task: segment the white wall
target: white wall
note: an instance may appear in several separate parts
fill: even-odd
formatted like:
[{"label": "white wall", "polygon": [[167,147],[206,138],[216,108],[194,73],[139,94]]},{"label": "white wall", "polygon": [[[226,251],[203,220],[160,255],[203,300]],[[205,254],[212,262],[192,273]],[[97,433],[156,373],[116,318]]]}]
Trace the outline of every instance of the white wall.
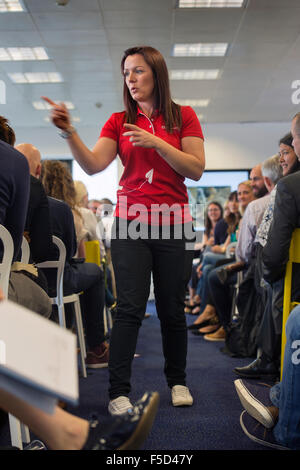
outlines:
[{"label": "white wall", "polygon": [[205,139],[206,169],[237,169],[250,168],[278,152],[278,140],[290,131],[290,123],[282,122],[284,123],[246,123],[241,124],[237,123],[227,124],[203,124],[203,130]]}]

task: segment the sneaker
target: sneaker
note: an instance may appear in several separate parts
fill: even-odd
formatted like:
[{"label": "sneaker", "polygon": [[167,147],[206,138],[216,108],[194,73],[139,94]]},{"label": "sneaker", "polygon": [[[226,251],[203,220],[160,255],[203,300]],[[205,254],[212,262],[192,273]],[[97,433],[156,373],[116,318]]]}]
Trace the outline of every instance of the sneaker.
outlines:
[{"label": "sneaker", "polygon": [[220,327],[218,330],[213,333],[204,335],[204,339],[208,341],[225,341],[226,337],[226,333],[223,327]]},{"label": "sneaker", "polygon": [[253,441],[264,446],[273,448],[279,450],[289,450],[289,449],[277,443],[274,437],[272,430],[265,427],[251,416],[250,416],[245,409],[240,416],[240,423],[243,430],[246,435]]},{"label": "sneaker", "polygon": [[89,368],[93,368],[95,369],[108,367],[109,353],[109,348],[107,344],[108,343],[102,343],[101,345],[87,352],[86,362],[86,366]]},{"label": "sneaker", "polygon": [[96,421],[90,424],[89,436],[83,450],[138,450],[146,439],[151,429],[158,409],[159,401],[159,394],[156,392],[146,392],[140,400],[135,403],[130,412],[125,413],[125,415],[112,417],[105,423]]},{"label": "sneaker", "polygon": [[233,381],[240,400],[246,411],[254,418],[267,428],[271,428],[275,425],[278,415],[278,409],[272,403],[269,396],[270,388],[269,384],[259,383],[253,383],[240,379]]},{"label": "sneaker", "polygon": [[123,415],[127,413],[133,409],[133,405],[132,404],[127,396],[120,396],[115,399],[111,400],[110,401],[108,407],[110,414],[114,416]]},{"label": "sneaker", "polygon": [[188,387],[180,385],[176,385],[174,386],[173,386],[171,391],[172,401],[173,406],[191,406],[193,403],[193,398],[190,393]]}]

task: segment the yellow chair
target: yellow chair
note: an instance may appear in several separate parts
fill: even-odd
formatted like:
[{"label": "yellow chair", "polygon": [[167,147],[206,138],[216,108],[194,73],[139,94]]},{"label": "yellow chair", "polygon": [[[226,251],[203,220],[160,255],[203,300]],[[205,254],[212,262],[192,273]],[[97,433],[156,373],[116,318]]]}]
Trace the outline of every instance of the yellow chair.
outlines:
[{"label": "yellow chair", "polygon": [[282,327],[281,354],[281,378],[282,378],[284,355],[285,348],[286,342],[286,335],[285,328],[288,316],[294,307],[300,303],[291,301],[292,284],[292,273],[293,263],[300,263],[300,228],[294,230],[291,241],[290,245],[289,254],[289,259],[287,263],[284,284],[283,310]]},{"label": "yellow chair", "polygon": [[[106,271],[105,260],[101,260],[100,244],[98,240],[93,240],[91,241],[85,241],[85,261],[88,262],[97,264],[99,266],[103,265],[104,276],[105,282],[105,288],[107,283],[106,276]],[[108,328],[112,329],[112,319],[110,310],[105,305],[103,314],[104,324],[104,331],[105,335],[108,331]]]},{"label": "yellow chair", "polygon": [[86,241],[85,244],[85,254],[86,254],[85,258],[86,262],[94,263],[100,266],[101,264],[100,244],[98,240],[95,240],[91,241]]}]

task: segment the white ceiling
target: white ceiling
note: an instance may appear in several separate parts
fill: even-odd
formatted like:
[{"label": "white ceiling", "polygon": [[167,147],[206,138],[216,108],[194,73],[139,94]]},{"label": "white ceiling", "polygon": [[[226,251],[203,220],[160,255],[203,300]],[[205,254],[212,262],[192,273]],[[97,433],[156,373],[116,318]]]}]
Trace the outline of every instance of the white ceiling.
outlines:
[{"label": "white ceiling", "polygon": [[[31,102],[45,95],[55,100],[73,101],[76,109],[72,111],[73,116],[80,118],[80,123],[76,123],[77,129],[101,126],[112,112],[122,110],[122,82],[120,72],[120,59],[125,48],[135,45],[147,44],[159,49],[165,56],[169,69],[221,68],[222,74],[219,80],[171,81],[173,98],[207,98],[211,101],[207,108],[195,108],[196,112],[203,114],[205,123],[268,122],[288,122],[299,108],[292,102],[292,82],[300,78],[300,0],[248,0],[245,8],[177,9],[177,0],[70,0],[67,6],[58,6],[55,0],[23,0],[27,12],[5,13],[0,14],[0,47],[32,46],[44,46],[49,56],[49,61],[0,62],[0,79],[6,84],[6,105],[0,105],[0,113],[9,118],[14,128],[26,128],[29,136],[39,128],[51,128],[51,123],[44,121],[48,111],[36,111]],[[208,58],[171,58],[172,45],[177,42],[229,42],[229,48],[226,57]],[[64,82],[60,84],[37,84],[13,85],[7,74],[8,72],[55,71],[62,73]],[[96,103],[101,103],[101,108],[96,108]]]}]

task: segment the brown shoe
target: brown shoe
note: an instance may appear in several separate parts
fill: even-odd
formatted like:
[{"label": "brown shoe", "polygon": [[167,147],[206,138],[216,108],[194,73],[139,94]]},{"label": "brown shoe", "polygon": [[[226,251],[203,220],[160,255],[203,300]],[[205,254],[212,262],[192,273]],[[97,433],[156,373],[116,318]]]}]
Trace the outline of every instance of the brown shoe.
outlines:
[{"label": "brown shoe", "polygon": [[109,353],[109,348],[107,344],[108,343],[103,343],[99,346],[98,346],[87,352],[86,362],[86,366],[89,368],[103,368],[108,367]]},{"label": "brown shoe", "polygon": [[220,327],[217,331],[211,334],[206,334],[204,337],[205,340],[212,341],[225,341],[226,335],[226,333],[223,327]]}]

